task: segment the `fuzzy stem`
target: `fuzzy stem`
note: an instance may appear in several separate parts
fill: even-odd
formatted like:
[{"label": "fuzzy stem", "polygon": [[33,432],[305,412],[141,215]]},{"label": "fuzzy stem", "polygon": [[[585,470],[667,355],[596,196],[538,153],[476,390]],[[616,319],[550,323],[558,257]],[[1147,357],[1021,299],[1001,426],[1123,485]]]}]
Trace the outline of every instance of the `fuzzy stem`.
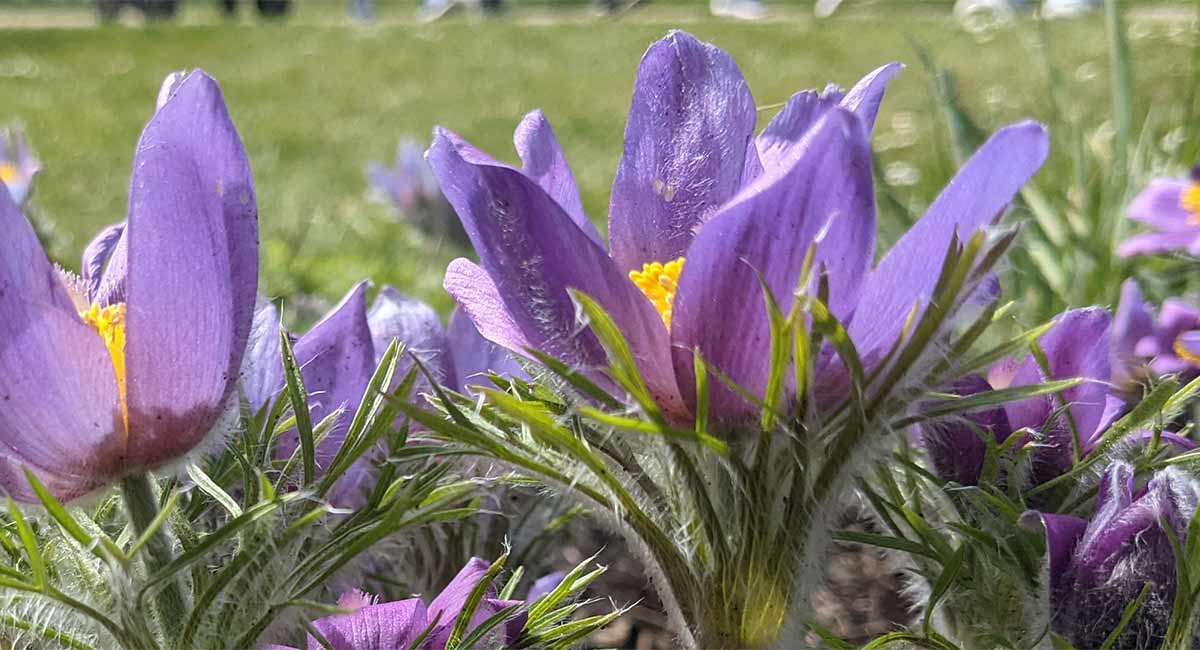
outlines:
[{"label": "fuzzy stem", "polygon": [[[131,522],[136,533],[143,536],[158,514],[158,506],[148,473],[140,473],[122,479],[121,490]],[[159,590],[155,606],[161,629],[168,647],[180,635],[182,623],[186,618],[186,609],[183,594],[177,581],[171,579]],[[173,559],[172,542],[164,526],[159,528],[146,542],[143,555],[148,573],[152,574],[157,570],[170,564]]]}]

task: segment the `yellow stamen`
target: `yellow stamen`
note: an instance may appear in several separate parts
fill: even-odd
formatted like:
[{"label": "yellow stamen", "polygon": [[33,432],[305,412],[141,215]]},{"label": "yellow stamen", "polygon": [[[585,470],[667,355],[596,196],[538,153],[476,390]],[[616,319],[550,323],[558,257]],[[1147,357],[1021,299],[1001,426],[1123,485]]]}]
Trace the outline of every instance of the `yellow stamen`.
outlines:
[{"label": "yellow stamen", "polygon": [[126,304],[117,303],[102,308],[96,304],[92,304],[90,308],[79,313],[83,322],[95,328],[102,338],[110,355],[118,387],[122,416],[127,421],[125,349],[126,339]]},{"label": "yellow stamen", "polygon": [[18,177],[18,169],[13,163],[4,162],[0,164],[0,182],[2,182],[6,185],[10,185]]},{"label": "yellow stamen", "polygon": [[1182,336],[1177,337],[1173,344],[1173,350],[1177,356],[1186,361],[1193,364],[1200,364],[1200,355],[1198,355],[1186,346]]},{"label": "yellow stamen", "polygon": [[669,329],[671,325],[673,302],[677,287],[678,280],[685,261],[684,256],[664,264],[657,262],[644,264],[641,271],[629,271],[629,277],[633,282],[648,298],[660,314],[665,324]]},{"label": "yellow stamen", "polygon": [[1192,182],[1182,193],[1180,197],[1180,206],[1190,214],[1189,221],[1190,224],[1200,226],[1200,182]]}]

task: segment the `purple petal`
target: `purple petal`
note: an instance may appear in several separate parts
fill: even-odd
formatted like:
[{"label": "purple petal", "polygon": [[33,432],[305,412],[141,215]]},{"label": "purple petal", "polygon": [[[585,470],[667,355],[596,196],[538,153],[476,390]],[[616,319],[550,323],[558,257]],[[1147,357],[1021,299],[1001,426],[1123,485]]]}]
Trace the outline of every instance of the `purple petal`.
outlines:
[{"label": "purple petal", "polygon": [[156,101],[156,110],[161,109],[169,100],[175,96],[185,79],[185,74],[182,72],[172,72],[167,75],[161,85]]},{"label": "purple petal", "polygon": [[1135,361],[1137,357],[1135,350],[1138,342],[1154,333],[1153,317],[1148,310],[1136,281],[1129,279],[1122,284],[1120,301],[1114,317],[1112,338],[1113,346],[1114,365],[1120,368]]},{"label": "purple petal", "polygon": [[575,180],[568,162],[548,121],[541,110],[536,110],[525,116],[514,133],[514,144],[523,164],[523,173],[536,181],[559,205],[579,228],[599,246],[603,246],[603,241],[584,211]]},{"label": "purple petal", "polygon": [[[763,396],[768,378],[770,330],[760,276],[785,314],[790,310],[808,246],[817,241],[817,268],[828,272],[834,312],[843,314],[854,304],[860,280],[868,270],[874,246],[874,212],[870,152],[858,120],[846,110],[831,110],[794,151],[797,156],[790,165],[771,167],[703,228],[688,253],[675,300],[671,333],[676,371],[682,388],[691,400],[694,378],[692,349],[699,348],[707,362],[756,395]],[[730,423],[754,417],[758,409],[718,381],[711,381],[713,417]]]},{"label": "purple petal", "polygon": [[132,464],[152,467],[186,453],[205,437],[234,388],[254,314],[258,268],[257,213],[249,163],[216,83],[202,71],[193,72],[151,120],[140,139],[135,157],[128,222],[127,333],[126,353],[128,417],[130,432],[127,460]]},{"label": "purple petal", "polygon": [[441,384],[456,375],[445,330],[437,313],[427,304],[403,295],[393,287],[384,285],[380,290],[367,316],[374,347],[374,363],[378,364],[387,348],[395,339],[405,346],[405,354],[398,366],[396,374],[397,383],[408,372],[412,365],[409,355],[416,355]]},{"label": "purple petal", "polygon": [[840,104],[855,113],[859,118],[863,126],[869,134],[873,129],[884,94],[891,79],[905,68],[902,63],[892,62],[878,68],[865,76],[847,93]]},{"label": "purple petal", "polygon": [[1052,591],[1060,588],[1062,579],[1070,564],[1072,555],[1087,526],[1087,521],[1076,516],[1045,513],[1032,513],[1038,516],[1045,530],[1045,537],[1049,562],[1049,570]]},{"label": "purple petal", "polygon": [[[375,368],[372,338],[366,315],[366,293],[369,283],[361,282],[347,294],[343,301],[295,343],[294,352],[307,391],[311,418],[314,426],[339,408],[346,409],[316,449],[316,462],[321,469],[327,468],[344,441],[354,415]],[[339,481],[329,499],[338,504],[347,503],[357,496],[353,489],[370,469],[370,458],[364,456]],[[281,438],[278,450],[279,457],[285,458],[293,452],[298,444],[298,434],[294,431]]]},{"label": "purple petal", "polygon": [[456,374],[450,386],[460,392],[467,392],[468,386],[475,385],[489,386],[490,382],[483,376],[489,373],[505,377],[526,377],[525,372],[506,349],[484,338],[463,310],[456,310],[451,314],[448,332],[449,345]]},{"label": "purple petal", "polygon": [[280,393],[285,384],[280,335],[282,327],[278,309],[270,302],[262,300],[256,310],[248,341],[241,374],[243,390],[252,411],[258,412]]},{"label": "purple petal", "polygon": [[128,269],[128,253],[129,232],[126,227],[117,239],[111,250],[107,252],[107,261],[98,279],[94,278],[87,279],[86,288],[93,302],[103,307],[128,301],[126,292]]},{"label": "purple petal", "polygon": [[82,265],[82,279],[86,287],[88,301],[95,301],[104,275],[104,268],[125,231],[124,222],[108,226],[100,231],[86,247],[83,254]]},{"label": "purple petal", "polygon": [[1131,237],[1120,244],[1117,249],[1117,254],[1122,257],[1127,257],[1186,249],[1198,239],[1196,232],[1156,232]]},{"label": "purple petal", "polygon": [[[494,286],[469,286],[464,280],[474,270],[455,261],[447,271],[446,285],[485,337],[501,345],[522,340],[553,356],[587,370],[604,364],[605,354],[592,333],[580,327],[568,289],[573,288],[587,294],[608,311],[628,341],[642,373],[666,413],[677,413],[683,408],[671,368],[666,328],[649,301],[613,263],[606,253],[570,220],[559,205],[528,177],[505,166],[472,163],[461,155],[464,147],[439,131],[429,152],[429,160],[442,185],[443,191],[458,213]],[[492,321],[498,311],[495,296],[503,303],[505,315]],[[520,337],[508,329],[510,323],[517,326]],[[472,297],[481,300],[481,304],[471,304]]]},{"label": "purple petal", "polygon": [[880,356],[896,341],[914,304],[926,305],[937,282],[950,241],[956,232],[961,241],[967,239],[977,230],[995,222],[1019,190],[1041,166],[1048,152],[1048,139],[1044,127],[1032,122],[1024,122],[1006,128],[993,135],[963,166],[922,218],[891,249],[866,280],[857,312],[848,330],[861,356],[867,361]]},{"label": "purple petal", "polygon": [[[445,629],[447,635],[455,624],[455,620],[463,609],[471,593],[484,577],[490,567],[489,563],[477,557],[472,557],[468,562],[441,592],[429,603],[428,618],[431,622],[438,617],[437,630]],[[488,585],[484,598],[496,599],[497,593],[494,585]],[[434,647],[441,647],[435,640]]]},{"label": "purple petal", "polygon": [[[314,626],[336,650],[383,650],[406,649],[420,637],[427,625],[428,617],[425,605],[419,598],[365,606],[352,614],[338,615],[323,618],[313,622]],[[310,636],[308,642],[308,650],[320,650],[324,647],[314,638]]]},{"label": "purple petal", "polygon": [[0,490],[22,501],[35,501],[19,468],[27,465],[59,499],[73,499],[97,488],[119,472],[124,433],[115,375],[109,354],[97,331],[80,321],[72,301],[29,224],[6,192],[0,192],[0,232],[6,233],[0,243],[0,349]]},{"label": "purple petal", "polygon": [[1200,226],[1191,222],[1194,217],[1182,206],[1181,197],[1192,181],[1181,179],[1156,178],[1150,182],[1128,207],[1128,214],[1131,218],[1152,226],[1157,230],[1165,232],[1188,232],[1196,234]]},{"label": "purple petal", "polygon": [[1013,386],[1033,385],[1047,381],[1083,377],[1084,383],[1062,392],[1060,396],[1044,396],[1007,404],[1005,408],[1013,430],[1027,427],[1036,431],[1046,430],[1048,439],[1034,454],[1036,472],[1039,482],[1067,469],[1071,462],[1073,444],[1069,425],[1063,416],[1052,419],[1063,401],[1067,403],[1081,441],[1085,443],[1091,439],[1104,419],[1108,394],[1110,335],[1111,317],[1102,307],[1064,311],[1053,327],[1039,341],[1049,366],[1049,377],[1043,372],[1037,360],[1031,354],[1022,364],[1011,382]]},{"label": "purple petal", "polygon": [[624,272],[640,269],[645,262],[668,262],[684,255],[698,228],[739,190],[756,122],[756,106],[744,79],[731,56],[713,45],[702,43],[684,32],[672,32],[649,47],[639,68],[625,133],[624,152],[613,185],[609,217],[610,246],[618,268]]},{"label": "purple petal", "polygon": [[1191,366],[1200,365],[1200,330],[1192,330],[1180,334],[1176,339],[1174,345],[1174,350],[1176,354],[1188,362]]},{"label": "purple petal", "polygon": [[536,580],[530,588],[526,598],[526,602],[533,603],[555,590],[562,582],[565,577],[565,573],[558,571],[546,575]]},{"label": "purple petal", "polygon": [[[997,407],[923,424],[921,428],[923,444],[938,476],[965,485],[974,485],[978,483],[986,456],[987,444],[979,436],[978,430],[985,434],[990,434],[998,444],[1009,436],[1012,430],[1003,408]],[[988,392],[993,389],[983,377],[972,375],[963,378],[952,387],[953,394],[967,396]]]},{"label": "purple petal", "polygon": [[455,299],[482,336],[489,341],[520,354],[524,354],[526,349],[536,347],[526,339],[524,333],[508,311],[494,283],[485,270],[469,260],[458,258],[449,263],[444,280],[444,288]]}]

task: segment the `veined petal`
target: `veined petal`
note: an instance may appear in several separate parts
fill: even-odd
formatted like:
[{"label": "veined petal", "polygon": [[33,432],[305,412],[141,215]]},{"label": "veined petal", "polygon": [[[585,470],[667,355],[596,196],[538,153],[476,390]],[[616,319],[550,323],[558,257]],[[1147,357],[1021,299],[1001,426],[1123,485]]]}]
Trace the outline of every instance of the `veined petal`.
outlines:
[{"label": "veined petal", "polygon": [[444,280],[444,288],[457,302],[472,323],[486,340],[520,354],[525,354],[525,350],[535,346],[526,337],[520,326],[509,312],[495,284],[485,270],[465,258],[458,258],[449,263]]},{"label": "veined petal", "polygon": [[603,241],[584,211],[575,180],[569,164],[549,122],[541,110],[536,110],[525,116],[514,132],[514,145],[523,164],[523,173],[536,181],[559,205],[583,232],[599,246],[603,246]]},{"label": "veined petal", "polygon": [[285,385],[280,334],[282,326],[278,309],[269,301],[261,300],[254,316],[241,372],[243,389],[252,412],[259,411],[281,392]]},{"label": "veined petal", "polygon": [[[390,650],[410,647],[421,635],[428,624],[426,607],[420,598],[403,600],[366,606],[351,614],[330,616],[314,621],[313,625],[336,650]],[[323,650],[323,646],[314,638],[310,636],[308,642],[308,650]]]},{"label": "veined petal", "polygon": [[0,462],[0,489],[25,501],[33,500],[19,466],[28,466],[60,499],[78,497],[118,474],[124,434],[115,375],[109,354],[98,332],[80,320],[73,304],[32,229],[7,192],[0,192],[0,232],[5,233],[0,246],[0,339]]},{"label": "veined petal", "polygon": [[666,329],[650,302],[614,264],[602,248],[595,244],[532,179],[509,167],[469,162],[453,142],[439,131],[427,155],[448,200],[455,207],[491,281],[472,288],[465,281],[474,269],[456,261],[447,272],[446,285],[486,338],[502,345],[525,343],[586,370],[605,364],[604,352],[592,333],[581,327],[568,289],[574,288],[592,297],[610,313],[628,341],[644,377],[666,412],[677,412],[681,405],[671,368]]},{"label": "veined petal", "polygon": [[950,242],[955,233],[964,241],[977,230],[996,222],[1015,195],[1044,162],[1049,144],[1045,128],[1033,122],[1023,122],[998,131],[967,161],[922,218],[892,248],[869,276],[863,288],[859,305],[848,331],[865,363],[878,359],[896,341],[914,304],[926,306],[940,274]]},{"label": "veined petal", "polygon": [[378,364],[387,348],[395,339],[404,345],[404,356],[398,365],[395,382],[399,382],[413,365],[408,355],[416,355],[442,384],[456,375],[448,345],[446,332],[437,313],[426,303],[403,295],[394,287],[385,285],[380,290],[367,315],[374,351],[374,363]]},{"label": "veined petal", "polygon": [[672,32],[648,48],[639,68],[624,138],[624,151],[613,185],[609,217],[610,248],[621,272],[640,269],[644,263],[670,261],[684,255],[700,225],[737,192],[742,183],[746,154],[752,143],[757,111],[745,79],[731,57],[717,47],[699,41],[685,32]]},{"label": "veined petal", "polygon": [[464,311],[460,309],[451,313],[447,335],[456,374],[449,385],[459,392],[465,392],[469,386],[476,385],[489,386],[490,382],[483,375],[491,373],[507,377],[526,377],[525,372],[506,349],[484,338]]},{"label": "veined petal", "polygon": [[126,355],[129,436],[127,457],[132,466],[152,467],[185,454],[206,436],[235,386],[253,317],[257,288],[258,254],[257,208],[248,160],[215,81],[199,70],[182,82],[173,96],[157,111],[141,136],[135,158],[126,236],[128,250]]},{"label": "veined petal", "polygon": [[104,275],[104,268],[126,229],[123,222],[105,227],[97,234],[84,250],[81,269],[81,276],[87,292],[86,300],[95,301]]},{"label": "veined petal", "polygon": [[[816,270],[828,273],[833,311],[843,315],[856,301],[859,284],[869,266],[873,249],[875,220],[870,151],[859,121],[848,111],[834,108],[810,132],[791,163],[770,168],[704,226],[691,248],[680,278],[673,315],[672,336],[675,366],[681,388],[690,398],[694,384],[693,348],[699,348],[707,362],[756,395],[763,396],[769,373],[770,328],[760,277],[786,315],[791,307],[805,257],[811,244],[817,243]],[[755,417],[758,408],[717,381],[710,381],[713,416],[728,423]]]},{"label": "veined petal", "polygon": [[884,94],[891,79],[897,74],[904,69],[904,64],[893,62],[884,65],[867,74],[847,92],[841,102],[841,106],[850,110],[858,116],[864,128],[870,133],[873,129]]}]

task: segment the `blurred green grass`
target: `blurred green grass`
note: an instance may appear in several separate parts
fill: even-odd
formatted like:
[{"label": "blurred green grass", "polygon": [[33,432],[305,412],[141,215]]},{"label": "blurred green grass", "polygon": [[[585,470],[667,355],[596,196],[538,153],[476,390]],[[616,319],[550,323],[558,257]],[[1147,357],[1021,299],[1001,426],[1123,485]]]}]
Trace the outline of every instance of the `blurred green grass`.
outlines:
[{"label": "blurred green grass", "polygon": [[[388,206],[368,201],[363,167],[369,160],[389,161],[399,137],[409,135],[425,140],[434,124],[446,125],[502,159],[512,159],[511,130],[526,111],[542,107],[554,125],[580,183],[585,205],[594,220],[603,222],[637,62],[649,43],[677,25],[730,51],[741,64],[760,106],[784,101],[793,91],[835,82],[846,86],[882,62],[901,59],[910,65],[890,91],[875,134],[882,165],[898,184],[899,200],[917,211],[934,196],[954,168],[926,77],[912,45],[920,42],[957,76],[959,96],[988,129],[1024,117],[1050,119],[1046,74],[1032,54],[1032,24],[972,36],[944,16],[857,15],[818,23],[802,19],[755,24],[721,22],[689,10],[653,7],[618,20],[586,20],[583,13],[563,22],[517,12],[500,21],[464,17],[428,26],[391,22],[370,26],[352,25],[340,18],[341,3],[328,3],[289,22],[224,24],[190,8],[187,24],[133,28],[0,30],[0,122],[23,123],[44,165],[30,211],[44,228],[53,255],[70,269],[95,229],[124,217],[130,165],[138,133],[151,112],[161,77],[175,69],[202,67],[218,79],[250,155],[258,191],[263,240],[264,291],[273,296],[313,295],[333,301],[361,277],[391,283],[446,310],[450,304],[439,287],[446,262],[467,252],[426,240],[396,219]],[[1189,93],[1192,27],[1188,14],[1131,19],[1136,115],[1151,109],[1169,114]],[[1066,72],[1072,109],[1086,117],[1107,115],[1107,59],[1102,18],[1049,24],[1045,32],[1059,68]],[[1037,179],[1042,185],[1065,179],[1071,170],[1050,168]],[[903,226],[885,222],[885,240]],[[774,113],[764,109],[762,124]]]}]

